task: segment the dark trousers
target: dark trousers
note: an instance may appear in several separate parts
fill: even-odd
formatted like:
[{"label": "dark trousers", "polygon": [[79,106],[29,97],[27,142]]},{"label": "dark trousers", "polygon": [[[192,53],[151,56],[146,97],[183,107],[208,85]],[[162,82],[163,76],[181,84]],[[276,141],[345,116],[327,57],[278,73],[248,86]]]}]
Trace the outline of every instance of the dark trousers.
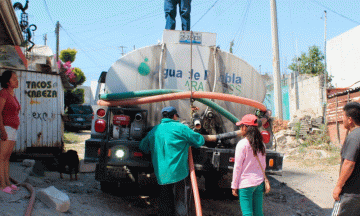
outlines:
[{"label": "dark trousers", "polygon": [[186,31],[190,31],[190,20],[191,4],[191,0],[165,0],[164,5],[166,24],[165,29],[168,29],[175,30],[176,20],[177,6],[179,3],[179,8],[182,24],[182,30]]},{"label": "dark trousers", "polygon": [[189,176],[184,179],[178,182],[171,184],[164,185],[160,185],[159,203],[159,216],[190,216],[194,210],[194,204],[190,180]]},{"label": "dark trousers", "polygon": [[354,216],[359,215],[360,209],[360,197],[348,195],[349,194],[344,194],[340,196],[340,200],[339,201],[335,201],[332,214],[331,216]]}]

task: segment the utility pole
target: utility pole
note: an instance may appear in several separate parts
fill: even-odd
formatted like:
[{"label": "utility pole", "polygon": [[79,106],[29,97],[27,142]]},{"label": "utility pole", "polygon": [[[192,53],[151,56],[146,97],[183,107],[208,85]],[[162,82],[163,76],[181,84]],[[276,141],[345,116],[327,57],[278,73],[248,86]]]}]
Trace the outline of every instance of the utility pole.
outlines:
[{"label": "utility pole", "polygon": [[324,23],[325,21],[324,28],[324,86],[323,95],[324,93],[323,102],[323,110],[324,122],[326,122],[326,113],[327,95],[327,71],[326,54],[326,50],[327,28],[327,13],[325,9],[324,11],[325,16]]},{"label": "utility pole", "polygon": [[121,48],[122,52],[121,53],[122,57],[124,54],[123,49],[128,47],[122,46],[118,47]]},{"label": "utility pole", "polygon": [[278,118],[282,120],[283,119],[282,102],[281,80],[280,71],[279,49],[278,40],[277,16],[276,4],[276,0],[270,0],[271,17],[272,29],[272,36],[273,58],[273,66],[274,74],[273,72],[274,84],[274,94],[275,112],[275,116]]},{"label": "utility pole", "polygon": [[59,60],[59,32],[60,26],[59,21],[57,21],[55,33],[56,33],[56,62],[60,61]]},{"label": "utility pole", "polygon": [[261,75],[261,65],[259,65],[259,72]]},{"label": "utility pole", "polygon": [[43,38],[44,40],[44,44],[46,47],[47,43],[47,34],[45,34]]},{"label": "utility pole", "polygon": [[297,69],[299,70],[295,71],[294,72],[294,78],[295,94],[295,105],[297,111],[299,108],[299,96],[298,81],[298,77],[300,73],[300,65],[299,63],[301,59],[300,58],[299,56],[297,59]]}]

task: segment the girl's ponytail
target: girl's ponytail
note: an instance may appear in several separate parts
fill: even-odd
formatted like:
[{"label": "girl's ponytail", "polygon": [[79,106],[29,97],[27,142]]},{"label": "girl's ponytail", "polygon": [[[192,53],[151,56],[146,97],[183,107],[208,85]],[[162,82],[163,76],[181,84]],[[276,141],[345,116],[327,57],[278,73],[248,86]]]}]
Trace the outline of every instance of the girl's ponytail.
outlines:
[{"label": "girl's ponytail", "polygon": [[263,143],[262,135],[261,134],[257,126],[248,126],[247,124],[247,131],[245,137],[249,140],[251,147],[252,147],[254,156],[256,156],[259,152],[263,154],[261,155],[265,155],[265,146]]}]

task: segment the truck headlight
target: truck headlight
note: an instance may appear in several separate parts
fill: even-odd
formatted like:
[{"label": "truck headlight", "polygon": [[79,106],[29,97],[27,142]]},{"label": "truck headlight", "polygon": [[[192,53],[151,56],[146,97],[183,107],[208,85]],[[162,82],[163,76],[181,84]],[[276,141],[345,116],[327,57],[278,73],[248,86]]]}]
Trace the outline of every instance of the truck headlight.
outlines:
[{"label": "truck headlight", "polygon": [[115,154],[117,158],[123,158],[125,155],[125,151],[121,149],[117,150],[116,150]]}]

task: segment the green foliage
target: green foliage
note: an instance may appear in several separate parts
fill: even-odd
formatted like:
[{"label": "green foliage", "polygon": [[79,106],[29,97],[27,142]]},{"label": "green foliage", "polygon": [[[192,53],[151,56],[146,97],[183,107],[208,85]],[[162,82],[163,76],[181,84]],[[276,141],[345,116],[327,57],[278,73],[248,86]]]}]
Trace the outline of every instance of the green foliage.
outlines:
[{"label": "green foliage", "polygon": [[322,74],[326,74],[327,82],[328,84],[329,82],[331,87],[332,76],[329,76],[327,72],[325,73],[325,66],[323,62],[324,58],[324,56],[318,46],[314,45],[310,47],[308,53],[301,53],[300,57],[295,57],[293,60],[292,59],[293,63],[287,67],[294,72],[299,72],[299,74],[307,74],[314,75],[314,76]]},{"label": "green foliage", "polygon": [[65,50],[63,50],[60,52],[60,56],[59,56],[62,62],[65,62],[63,63],[70,61],[71,63],[75,61],[75,59],[77,52],[75,49],[71,49],[69,48]]},{"label": "green foliage", "polygon": [[73,74],[74,73],[76,77],[73,82],[71,82],[75,87],[82,84],[86,81],[86,78],[83,72],[80,68],[75,67],[73,70]]},{"label": "green foliage", "polygon": [[309,51],[306,55],[306,53],[302,53],[300,57],[294,57],[293,62],[289,67],[292,71],[299,71],[300,74],[310,74],[314,75],[323,74],[324,72],[324,65],[322,61],[324,60],[324,56],[318,47],[314,45],[314,46],[309,47]]},{"label": "green foliage", "polygon": [[73,90],[65,90],[64,93],[64,99],[65,109],[71,104],[80,104],[84,103],[84,90],[82,89],[77,89]]},{"label": "green foliage", "polygon": [[230,53],[233,53],[234,40],[233,39],[230,43]]},{"label": "green foliage", "polygon": [[312,146],[316,148],[323,149],[330,151],[334,150],[333,149],[332,145],[330,143],[330,137],[328,133],[327,127],[324,125],[322,125],[318,131],[314,131],[313,133],[306,136],[304,141],[302,144],[302,146],[307,147]]},{"label": "green foliage", "polygon": [[301,122],[297,122],[294,127],[295,131],[295,135],[297,141],[300,137]]}]

